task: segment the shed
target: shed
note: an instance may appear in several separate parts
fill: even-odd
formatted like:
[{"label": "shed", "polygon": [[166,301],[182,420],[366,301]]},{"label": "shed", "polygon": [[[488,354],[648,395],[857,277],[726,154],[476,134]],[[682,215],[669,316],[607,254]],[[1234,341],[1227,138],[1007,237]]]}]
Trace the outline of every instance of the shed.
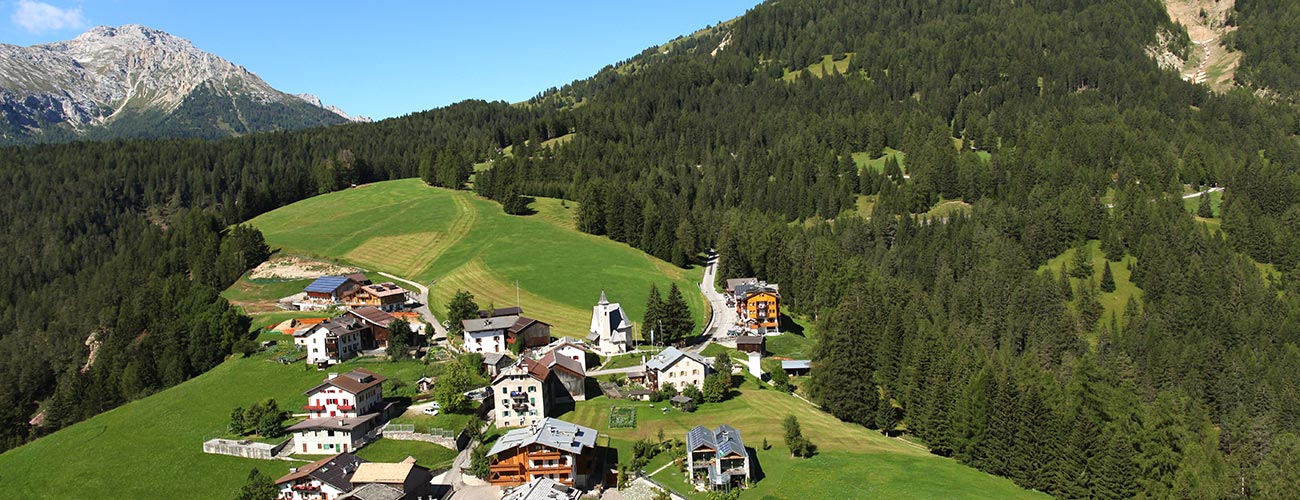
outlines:
[{"label": "shed", "polygon": [[812,365],[810,360],[783,360],[781,363],[783,369],[787,374],[796,376],[803,375],[807,375],[811,369]]},{"label": "shed", "polygon": [[675,406],[680,406],[693,401],[692,398],[680,394],[670,398],[670,402]]},{"label": "shed", "polygon": [[765,336],[759,335],[743,335],[736,338],[736,345],[738,350],[748,353],[757,353],[761,355],[765,353]]}]

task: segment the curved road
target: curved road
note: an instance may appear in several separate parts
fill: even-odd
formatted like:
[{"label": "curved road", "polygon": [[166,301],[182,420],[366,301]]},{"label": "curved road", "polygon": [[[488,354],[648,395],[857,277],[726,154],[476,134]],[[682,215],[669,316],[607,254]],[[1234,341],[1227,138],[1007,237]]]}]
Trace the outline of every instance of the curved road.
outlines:
[{"label": "curved road", "polygon": [[438,319],[434,316],[429,307],[429,301],[428,288],[416,282],[409,280],[381,271],[377,274],[379,274],[391,279],[405,283],[414,287],[420,292],[420,298],[421,306],[415,309],[423,319],[433,327],[435,336],[447,337],[447,330]]}]

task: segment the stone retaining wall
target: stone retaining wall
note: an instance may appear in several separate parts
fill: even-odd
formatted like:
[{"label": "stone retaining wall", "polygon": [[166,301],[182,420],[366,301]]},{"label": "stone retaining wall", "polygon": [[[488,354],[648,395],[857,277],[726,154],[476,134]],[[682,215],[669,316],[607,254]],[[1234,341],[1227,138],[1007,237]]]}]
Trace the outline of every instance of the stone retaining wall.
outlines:
[{"label": "stone retaining wall", "polygon": [[224,439],[212,439],[203,443],[203,453],[234,456],[246,458],[270,460],[275,459],[278,452],[282,450],[289,441],[287,440],[278,444],[272,444],[249,441],[240,441]]},{"label": "stone retaining wall", "polygon": [[384,431],[381,436],[386,439],[409,441],[422,441],[442,446],[454,450],[458,450],[457,439],[428,434],[415,432],[399,431]]}]

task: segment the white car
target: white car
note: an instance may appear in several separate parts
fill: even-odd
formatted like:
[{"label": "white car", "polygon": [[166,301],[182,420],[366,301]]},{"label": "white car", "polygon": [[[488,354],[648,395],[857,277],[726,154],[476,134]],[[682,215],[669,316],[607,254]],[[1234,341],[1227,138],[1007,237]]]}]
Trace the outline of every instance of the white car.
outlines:
[{"label": "white car", "polygon": [[437,408],[431,407],[427,407],[423,409],[423,413],[427,415],[434,416],[438,415],[439,413],[439,409]]},{"label": "white car", "polygon": [[434,401],[430,403],[429,403],[428,407],[430,408],[437,409],[441,409],[441,405],[438,401]]}]

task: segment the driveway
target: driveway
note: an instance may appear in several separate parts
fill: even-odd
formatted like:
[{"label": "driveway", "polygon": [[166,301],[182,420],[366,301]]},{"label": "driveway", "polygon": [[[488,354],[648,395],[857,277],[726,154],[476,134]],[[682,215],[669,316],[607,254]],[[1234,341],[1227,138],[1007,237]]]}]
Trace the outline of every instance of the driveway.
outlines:
[{"label": "driveway", "polygon": [[701,292],[710,305],[712,312],[710,320],[704,331],[704,335],[712,340],[726,337],[728,329],[735,323],[735,310],[727,306],[725,296],[716,290],[715,286],[719,257],[715,257],[707,263],[702,281],[699,286]]},{"label": "driveway", "polygon": [[426,322],[430,324],[434,330],[435,337],[447,338],[447,330],[438,319],[434,316],[429,307],[429,301],[428,288],[416,282],[412,281],[384,272],[379,272],[379,274],[391,279],[407,284],[417,289],[420,293],[419,300],[421,304],[416,310]]}]

